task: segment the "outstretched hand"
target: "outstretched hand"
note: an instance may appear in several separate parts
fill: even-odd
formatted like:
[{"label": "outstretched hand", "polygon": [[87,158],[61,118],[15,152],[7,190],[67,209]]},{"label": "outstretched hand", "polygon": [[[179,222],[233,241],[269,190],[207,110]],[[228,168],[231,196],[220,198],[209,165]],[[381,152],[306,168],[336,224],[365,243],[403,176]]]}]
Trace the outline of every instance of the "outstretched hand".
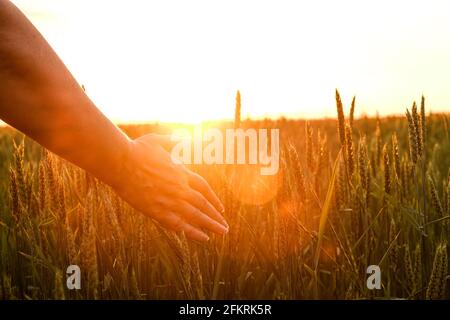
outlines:
[{"label": "outstretched hand", "polygon": [[176,163],[172,160],[170,153],[166,150],[170,144],[170,138],[153,134],[148,134],[130,142],[128,154],[123,163],[118,185],[114,186],[119,195],[136,209],[155,220],[165,227],[172,230],[182,232],[189,238],[200,241],[207,241],[209,238],[205,231],[210,231],[220,234],[228,233],[228,225],[222,215],[224,208],[220,201],[204,178],[188,169],[184,165]]},{"label": "outstretched hand", "polygon": [[[164,149],[164,144],[171,140],[157,135],[147,135],[132,141],[97,109],[95,105],[86,95],[64,64],[38,31],[24,15],[9,1],[0,1],[0,119],[26,134],[48,149],[89,172],[105,183],[111,185],[121,197],[135,208],[172,230],[182,231],[190,238],[197,240],[208,240],[207,230],[224,235],[228,230],[227,223],[222,216],[223,208],[219,200],[205,180],[182,165],[173,163],[169,152]],[[98,159],[108,159],[104,163]]]}]

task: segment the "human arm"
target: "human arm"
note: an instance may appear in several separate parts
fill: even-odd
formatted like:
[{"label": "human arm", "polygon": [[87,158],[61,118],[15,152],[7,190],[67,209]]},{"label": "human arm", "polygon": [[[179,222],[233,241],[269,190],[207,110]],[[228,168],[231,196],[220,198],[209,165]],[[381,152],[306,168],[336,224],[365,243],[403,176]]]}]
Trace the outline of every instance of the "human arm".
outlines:
[{"label": "human arm", "polygon": [[149,134],[132,141],[100,112],[80,87],[66,67],[42,36],[21,12],[10,1],[0,0],[0,118],[12,126],[23,132],[48,149],[91,173],[99,179],[114,188],[119,195],[132,206],[170,229],[185,232],[188,237],[197,240],[207,240],[208,236],[203,229],[219,233],[226,233],[228,228],[222,214],[223,208],[219,200],[205,180],[182,165],[173,163],[169,153],[165,150],[157,137]]}]

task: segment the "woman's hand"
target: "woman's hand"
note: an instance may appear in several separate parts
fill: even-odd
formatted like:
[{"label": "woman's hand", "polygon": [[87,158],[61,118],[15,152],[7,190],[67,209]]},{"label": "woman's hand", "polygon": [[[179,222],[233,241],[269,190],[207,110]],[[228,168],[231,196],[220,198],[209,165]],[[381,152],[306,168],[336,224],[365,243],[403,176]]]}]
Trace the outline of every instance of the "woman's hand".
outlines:
[{"label": "woman's hand", "polygon": [[206,230],[221,234],[229,232],[227,223],[221,214],[224,210],[223,206],[205,179],[188,169],[184,165],[175,163],[172,159],[170,153],[164,149],[170,144],[169,139],[163,136],[148,134],[130,142],[128,154],[122,165],[121,173],[117,183],[113,186],[121,197],[136,209],[157,221],[165,227],[177,231],[183,231],[188,238],[200,241],[207,241],[210,237],[202,230]]}]

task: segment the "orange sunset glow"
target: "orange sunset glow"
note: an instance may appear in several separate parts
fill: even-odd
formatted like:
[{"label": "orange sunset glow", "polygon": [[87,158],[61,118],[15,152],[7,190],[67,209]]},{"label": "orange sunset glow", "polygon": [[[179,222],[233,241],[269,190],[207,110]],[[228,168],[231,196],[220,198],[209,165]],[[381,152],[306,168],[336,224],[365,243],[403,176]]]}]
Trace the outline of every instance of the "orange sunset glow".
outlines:
[{"label": "orange sunset glow", "polygon": [[106,115],[118,122],[173,121],[195,123],[205,120],[232,118],[235,91],[242,90],[243,117],[249,115],[253,118],[286,116],[314,118],[334,116],[334,88],[339,88],[345,102],[356,94],[358,105],[356,114],[402,114],[412,101],[425,94],[433,111],[450,111],[450,96],[448,92],[450,81],[450,3],[446,1],[380,1],[370,4],[359,1],[226,1],[222,2],[200,1],[156,1],[46,0],[15,0],[14,2],[40,30],[80,82],[86,86],[88,94]]}]

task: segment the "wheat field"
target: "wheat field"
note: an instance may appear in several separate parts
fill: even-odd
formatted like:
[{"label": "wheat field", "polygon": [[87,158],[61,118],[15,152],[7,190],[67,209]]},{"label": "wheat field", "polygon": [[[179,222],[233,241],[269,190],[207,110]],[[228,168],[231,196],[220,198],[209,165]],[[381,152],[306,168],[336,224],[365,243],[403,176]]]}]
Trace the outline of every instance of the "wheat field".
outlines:
[{"label": "wheat field", "polygon": [[[449,299],[448,245],[450,238],[450,138],[448,114],[434,114],[426,109],[424,99],[410,108],[404,116],[376,118],[353,118],[355,102],[344,106],[336,91],[337,118],[307,121],[285,119],[256,121],[241,119],[239,109],[234,123],[221,122],[223,128],[237,126],[244,128],[279,128],[281,137],[280,173],[274,178],[257,177],[249,166],[196,165],[190,167],[206,178],[225,205],[225,216],[230,226],[228,236],[212,235],[209,242],[202,244],[187,240],[183,235],[167,231],[126,204],[108,187],[78,168],[52,154],[10,127],[0,128],[0,299],[387,299],[394,298],[417,299]],[[67,265],[78,264],[82,271],[82,290],[68,290],[65,286]],[[121,126],[132,138],[150,132],[167,133],[169,129],[161,124]],[[366,285],[368,265],[380,265],[382,284],[381,290],[369,290]]]}]

